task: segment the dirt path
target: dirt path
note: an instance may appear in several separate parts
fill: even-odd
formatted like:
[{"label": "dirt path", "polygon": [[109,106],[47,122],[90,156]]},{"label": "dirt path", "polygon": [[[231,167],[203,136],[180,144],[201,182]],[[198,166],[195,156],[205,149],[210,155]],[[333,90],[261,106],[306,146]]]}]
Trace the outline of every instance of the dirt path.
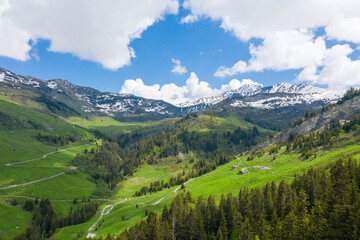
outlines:
[{"label": "dirt path", "polygon": [[[195,180],[197,178],[193,178],[187,181],[188,182],[183,183],[184,185],[190,182],[191,181]],[[181,185],[175,189],[174,192],[175,194],[181,187]]]},{"label": "dirt path", "polygon": [[48,153],[47,153],[41,157],[33,159],[17,162],[4,164],[7,166],[11,166],[24,163],[38,160],[44,159],[48,156],[56,153],[63,152],[68,150],[82,147],[90,145],[92,145],[92,143],[87,143],[89,144],[86,144],[74,147],[68,148],[63,149],[55,151]]},{"label": "dirt path", "polygon": [[1,187],[0,190],[12,188],[17,187],[23,186],[39,182],[53,178],[57,177],[61,175],[65,174],[65,172],[61,172],[61,173],[48,177],[40,179],[25,183],[21,184],[17,184],[4,187]]},{"label": "dirt path", "polygon": [[163,197],[156,202],[151,205],[156,205],[160,203],[162,200],[166,198],[166,197],[167,196]]},{"label": "dirt path", "polygon": [[[153,206],[158,204],[168,196],[172,193],[168,194],[168,195],[163,197],[151,205],[153,205]],[[177,187],[173,192],[174,193],[176,193],[181,187],[181,185]],[[183,183],[184,185],[191,181],[197,179],[195,178],[188,180],[187,182]]]},{"label": "dirt path", "polygon": [[[104,216],[109,214],[113,209],[116,205],[123,203],[128,200],[130,200],[127,198],[122,200],[121,200],[113,204],[105,206],[102,210],[99,218],[98,219],[88,230],[89,233],[95,229],[98,223],[103,217]],[[150,204],[154,206],[157,205],[167,197],[173,193],[171,193],[167,195],[159,199],[159,200],[152,204]],[[181,186],[180,184],[173,192],[175,194],[181,187]],[[191,181],[196,179],[197,178],[193,178],[184,183],[184,185]],[[146,203],[140,202],[137,203],[140,204],[144,204]]]},{"label": "dirt path", "polygon": [[[20,164],[37,160],[44,159],[48,156],[56,153],[66,151],[72,149],[78,148],[90,145],[92,145],[92,143],[87,143],[89,144],[84,144],[82,145],[69,148],[67,148],[59,150],[44,154],[42,157],[19,162],[4,164],[7,166],[11,166]],[[53,178],[63,175],[66,172],[62,172],[45,178],[43,178],[25,183],[20,184],[16,184],[3,187],[0,187],[0,190],[13,188],[16,187],[24,186],[35,183],[39,182]],[[71,169],[75,169],[75,167],[71,166]]]},{"label": "dirt path", "polygon": [[122,200],[121,200],[111,205],[108,205],[103,208],[101,212],[100,216],[96,222],[88,229],[88,232],[90,232],[94,230],[97,224],[102,218],[104,215],[108,215],[112,210],[115,206],[121,203],[123,203],[129,199],[127,198]]},{"label": "dirt path", "polygon": [[[34,200],[37,198],[32,197],[17,195],[0,195],[0,198],[22,198],[27,199]],[[72,202],[75,200],[73,199],[48,199],[52,202]],[[113,200],[105,199],[101,199],[95,198],[97,199],[90,199],[90,201],[103,201],[110,202]],[[78,201],[81,201],[81,199],[78,199]]]}]

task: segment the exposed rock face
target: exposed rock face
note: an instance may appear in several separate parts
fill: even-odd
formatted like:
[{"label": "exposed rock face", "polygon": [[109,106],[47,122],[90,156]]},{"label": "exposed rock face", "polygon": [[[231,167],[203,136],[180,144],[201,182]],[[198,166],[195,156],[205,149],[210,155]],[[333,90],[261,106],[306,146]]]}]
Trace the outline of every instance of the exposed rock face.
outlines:
[{"label": "exposed rock face", "polygon": [[356,113],[360,113],[360,96],[358,96],[352,99],[351,99],[340,105],[336,105],[336,106],[322,113],[320,113],[298,125],[283,131],[272,138],[264,142],[256,147],[249,152],[253,152],[262,149],[274,143],[284,143],[289,139],[290,134],[294,134],[296,136],[303,135],[308,133],[319,129],[329,124],[331,120],[336,118],[342,121],[350,120]]}]

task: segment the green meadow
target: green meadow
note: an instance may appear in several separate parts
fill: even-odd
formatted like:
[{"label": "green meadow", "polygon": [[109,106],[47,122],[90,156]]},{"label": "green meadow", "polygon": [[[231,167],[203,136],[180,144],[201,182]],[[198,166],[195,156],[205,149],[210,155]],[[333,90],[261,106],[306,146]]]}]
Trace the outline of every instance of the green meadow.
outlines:
[{"label": "green meadow", "polygon": [[[0,102],[0,195],[0,237],[7,239],[11,239],[15,236],[23,232],[31,222],[32,214],[23,210],[23,205],[26,199],[43,198],[47,198],[51,199],[56,211],[64,214],[68,213],[70,207],[75,207],[72,203],[73,199],[77,197],[90,196],[95,189],[96,185],[88,180],[89,176],[76,170],[72,175],[67,173],[71,167],[68,162],[73,159],[76,154],[92,147],[91,141],[95,137],[87,130],[68,123],[59,118],[37,110],[26,107],[16,102],[10,101],[1,97]],[[33,138],[39,133],[46,135],[60,136],[76,136],[77,141],[64,146],[54,145],[37,141]],[[16,199],[18,203],[15,207],[10,204],[12,199]],[[2,220],[11,218],[11,222]]]},{"label": "green meadow", "polygon": [[[143,165],[134,175],[118,185],[116,194],[113,199],[105,203],[102,207],[116,203],[122,200],[127,199],[124,203],[116,204],[113,209],[108,215],[104,215],[97,225],[97,228],[92,233],[106,236],[109,232],[118,234],[123,230],[131,226],[145,217],[145,209],[157,211],[161,211],[165,204],[169,205],[172,199],[177,193],[174,192],[179,186],[174,187],[150,194],[138,197],[133,197],[133,196],[137,190],[144,186],[149,186],[151,182],[158,181],[168,181],[171,177],[183,172],[183,170],[187,171],[191,169],[191,165],[187,161],[177,164],[174,158],[168,158],[165,162],[172,163],[166,165],[161,163],[156,165]],[[67,227],[60,230],[53,236],[58,239],[70,239],[74,234],[83,237],[87,235],[89,228],[100,218],[100,211],[95,217],[88,222],[79,225]]]},{"label": "green meadow", "polygon": [[[91,196],[97,185],[91,181],[89,176],[72,167],[69,163],[75,155],[93,147],[95,136],[88,130],[95,129],[109,136],[136,130],[146,133],[174,123],[175,119],[169,119],[156,122],[122,123],[108,117],[90,117],[86,119],[73,117],[67,119],[50,115],[44,112],[38,111],[42,106],[36,106],[32,109],[15,102],[8,101],[0,98],[0,173],[0,219],[7,219],[11,216],[11,221],[0,221],[0,237],[10,239],[23,232],[31,222],[32,214],[23,210],[23,206],[26,199],[49,198],[56,211],[62,214],[67,214],[72,207],[81,206],[81,200],[76,205],[72,202],[76,198],[80,199],[84,197],[101,203],[98,213],[89,221],[85,223],[60,229],[54,235],[54,239],[69,239],[84,238],[88,233],[90,228],[95,225],[91,232],[100,236],[105,236],[109,233],[118,234],[146,217],[144,213],[146,209],[160,212],[165,205],[169,205],[174,197],[182,190],[177,186],[150,194],[138,197],[134,197],[135,192],[155,181],[166,181],[180,173],[191,171],[192,167],[189,160],[195,156],[191,154],[158,159],[157,164],[152,165],[144,164],[135,172],[134,176],[128,177],[116,187],[116,194],[111,199],[97,199]],[[248,162],[248,155],[238,157],[233,161],[219,167],[214,171],[192,180],[186,183],[185,190],[191,192],[194,197],[215,195],[218,200],[222,194],[232,193],[236,195],[242,187],[258,187],[273,181],[278,182],[282,180],[291,181],[295,174],[300,174],[313,166],[326,166],[337,158],[353,156],[356,160],[360,158],[359,130],[348,134],[342,133],[331,146],[323,147],[316,152],[316,156],[309,159],[302,158],[300,153],[296,151],[287,152],[285,147],[280,148],[279,152],[271,155],[265,150],[263,155]],[[232,131],[239,127],[251,129],[256,125],[234,118],[223,118],[206,115],[200,115],[195,118],[186,119],[187,128],[191,131]],[[34,137],[39,133],[46,135],[62,136],[67,135],[77,136],[76,142],[63,146],[47,144],[37,141]],[[249,173],[242,175],[237,174],[240,169],[247,169]],[[15,198],[19,203],[14,207],[9,203]],[[255,166],[269,166],[270,169],[261,170]],[[101,217],[102,209],[110,210]],[[238,165],[239,169],[232,170],[232,165]],[[261,132],[271,132],[265,129],[258,128]]]},{"label": "green meadow", "polygon": [[92,129],[97,130],[106,135],[111,137],[115,137],[119,134],[129,132],[136,130],[144,130],[144,127],[148,132],[162,125],[167,125],[165,124],[171,123],[175,121],[175,119],[166,119],[154,122],[155,121],[139,122],[121,122],[117,121],[112,118],[104,116],[100,117],[93,116],[88,118],[72,117],[64,119],[68,123],[88,129]]},{"label": "green meadow", "polygon": [[[277,154],[264,153],[262,157],[257,157],[251,161],[247,161],[247,155],[240,157],[233,161],[219,167],[214,171],[192,180],[185,184],[185,190],[191,192],[194,197],[214,195],[218,201],[221,195],[229,193],[237,195],[240,189],[244,187],[260,187],[269,182],[273,181],[278,182],[282,180],[290,181],[294,178],[295,174],[300,174],[312,167],[319,166],[327,167],[331,162],[339,158],[346,157],[352,157],[356,159],[360,159],[360,146],[357,140],[358,132],[350,134],[343,133],[332,145],[317,151],[315,158],[306,159],[302,158],[300,153],[292,151],[287,152],[286,147],[282,147]],[[182,172],[181,167],[177,168],[174,172],[169,171],[169,166],[155,166],[145,165],[132,177],[123,182],[119,187],[117,194],[112,201],[104,204],[103,207],[113,204],[122,199],[128,199],[123,203],[118,203],[108,215],[104,215],[102,219],[97,223],[95,230],[91,231],[99,236],[105,236],[109,233],[118,234],[135,223],[145,218],[145,209],[157,211],[161,211],[165,205],[170,205],[171,201],[177,193],[184,190],[178,190],[176,194],[174,191],[178,186],[151,194],[139,197],[133,197],[134,192],[144,186],[148,186],[151,181],[158,180],[167,179],[178,172]],[[89,228],[101,217],[99,212],[91,221],[75,226],[68,227],[60,230],[54,235],[58,239],[69,239],[77,235],[83,237],[87,235]],[[256,168],[252,168],[257,166],[269,166],[271,169],[263,170]],[[237,173],[242,169],[249,170],[248,174],[240,175]],[[232,165],[238,165],[239,169],[232,169]],[[160,200],[158,204],[152,205]]]}]

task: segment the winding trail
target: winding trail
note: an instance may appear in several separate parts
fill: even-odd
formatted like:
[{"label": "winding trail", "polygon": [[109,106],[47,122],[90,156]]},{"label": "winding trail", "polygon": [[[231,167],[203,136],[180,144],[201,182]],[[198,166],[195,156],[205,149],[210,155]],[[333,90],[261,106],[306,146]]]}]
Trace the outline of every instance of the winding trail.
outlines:
[{"label": "winding trail", "polygon": [[[7,166],[11,166],[20,164],[37,160],[44,159],[48,156],[56,153],[63,152],[68,150],[82,147],[94,144],[92,143],[87,143],[89,144],[84,144],[82,145],[69,148],[66,148],[48,153],[44,154],[42,157],[28,160],[23,161],[19,162],[10,163],[4,164]],[[18,184],[11,185],[3,187],[0,187],[0,190],[9,189],[11,188],[24,186],[35,183],[43,181],[60,176],[66,173],[65,171],[60,173],[47,177],[32,181],[26,183]],[[75,167],[71,166],[71,169],[75,169]]]},{"label": "winding trail", "polygon": [[121,203],[123,203],[129,199],[127,198],[122,200],[121,200],[111,205],[108,205],[103,208],[101,212],[100,216],[96,222],[88,229],[88,232],[90,232],[94,230],[97,224],[102,218],[104,215],[108,215],[112,210],[115,206]]},{"label": "winding trail", "polygon": [[24,163],[38,160],[44,159],[48,156],[56,153],[63,152],[68,150],[82,147],[90,145],[92,145],[92,143],[90,143],[82,145],[69,148],[66,148],[59,150],[44,154],[42,157],[32,159],[18,162],[4,164],[7,166],[11,166]]},{"label": "winding trail", "polygon": [[17,187],[23,186],[39,182],[53,178],[57,177],[61,175],[65,174],[65,172],[61,172],[61,173],[48,177],[40,179],[25,183],[21,184],[17,184],[4,187],[1,187],[0,190],[12,188]]},{"label": "winding trail", "polygon": [[151,205],[154,205],[152,206],[159,204],[162,200],[166,198],[166,196],[163,197]]},{"label": "winding trail", "polygon": [[[169,195],[163,197],[151,205],[153,205],[153,206],[158,204],[168,196],[171,194],[167,194]],[[181,187],[181,185],[177,187],[173,192],[174,193],[176,193]],[[183,183],[184,185],[191,181],[196,179],[197,178],[193,178],[187,181],[188,182]]]},{"label": "winding trail", "polygon": [[[109,214],[113,209],[116,205],[123,203],[128,200],[129,200],[129,198],[125,198],[125,199],[119,201],[113,204],[105,206],[102,210],[100,214],[100,216],[96,222],[88,229],[88,233],[91,233],[96,227],[96,226],[98,223],[103,217],[104,216]],[[181,185],[180,185],[172,192],[156,201],[156,202],[152,204],[150,204],[154,206],[157,205],[167,197],[172,194],[175,194],[181,187]],[[193,178],[182,184],[184,184],[184,185],[189,182],[196,179],[197,178]],[[139,204],[145,204],[147,203],[140,202],[136,202]]]},{"label": "winding trail", "polygon": [[[37,199],[35,197],[31,197],[18,195],[0,195],[0,198],[21,198],[33,200]],[[52,202],[72,202],[75,200],[73,199],[48,199]],[[98,201],[107,202],[111,202],[111,200],[107,199],[103,199],[95,198],[93,199],[89,199],[92,201]],[[81,201],[81,200],[82,199],[78,200]]]}]

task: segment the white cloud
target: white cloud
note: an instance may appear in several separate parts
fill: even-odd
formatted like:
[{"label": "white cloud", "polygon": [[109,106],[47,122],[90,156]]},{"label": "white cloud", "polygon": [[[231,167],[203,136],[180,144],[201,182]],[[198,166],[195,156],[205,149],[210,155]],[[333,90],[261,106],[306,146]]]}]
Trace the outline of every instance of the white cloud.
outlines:
[{"label": "white cloud", "polygon": [[197,16],[195,15],[190,14],[188,15],[187,16],[182,18],[181,21],[182,24],[186,24],[195,22],[199,20]]},{"label": "white cloud", "polygon": [[221,77],[230,76],[240,73],[255,71],[262,71],[265,69],[281,70],[294,69],[298,69],[315,65],[320,65],[322,62],[324,54],[326,50],[326,45],[324,39],[321,37],[314,38],[313,33],[298,31],[290,31],[286,32],[276,32],[272,35],[266,38],[261,45],[257,46],[250,45],[250,50],[251,58],[247,64],[245,61],[240,61],[230,68],[222,66],[216,71],[215,76]]},{"label": "white cloud", "polygon": [[[223,29],[235,35],[239,40],[247,42],[255,38],[263,40],[262,45],[249,47],[251,57],[249,61],[240,60],[231,67],[220,66],[214,75],[219,77],[232,76],[242,72],[261,71],[269,69],[280,71],[290,69],[302,69],[299,79],[335,86],[335,85],[345,87],[356,83],[360,69],[353,68],[359,63],[348,58],[346,54],[352,49],[347,45],[347,53],[343,48],[338,55],[337,63],[341,64],[342,68],[334,66],[330,53],[336,50],[326,49],[326,40],[345,41],[360,44],[360,1],[356,0],[295,0],[291,1],[275,0],[271,1],[265,0],[250,1],[246,0],[228,0],[224,1],[212,0],[185,0],[183,7],[192,10],[190,14],[199,17],[208,17],[215,21],[220,21]],[[312,32],[320,27],[324,27],[326,35],[316,38]],[[345,74],[344,68],[354,75],[353,80],[345,80],[351,78],[349,74]],[[331,70],[332,66],[335,70]]]},{"label": "white cloud", "polygon": [[360,17],[348,18],[341,17],[336,19],[335,19],[329,23],[325,30],[326,30],[327,36],[332,39],[334,39],[348,41],[356,43],[360,43]]},{"label": "white cloud", "polygon": [[326,26],[332,20],[345,17],[350,18],[359,17],[360,1],[356,0],[294,0],[290,1],[276,0],[269,1],[265,0],[250,1],[248,0],[228,0],[224,1],[214,0],[185,0],[183,7],[191,10],[191,14],[195,16],[206,16],[211,18],[212,20],[221,21],[221,27],[235,34],[239,39],[247,41],[254,37],[263,39],[271,35],[275,32],[284,32],[305,28],[316,28],[320,26]]},{"label": "white cloud", "polygon": [[327,50],[324,56],[324,66],[319,69],[318,66],[311,66],[305,69],[299,74],[298,79],[300,81],[309,81],[313,83],[320,84],[328,85],[329,88],[336,89],[347,88],[345,87],[360,85],[360,60],[352,60],[348,57],[354,50],[347,44],[342,45],[336,45],[331,48]]},{"label": "white cloud", "polygon": [[141,33],[157,21],[161,20],[165,14],[177,14],[179,5],[178,0],[149,0],[127,1],[109,0],[105,1],[95,0],[53,0],[49,1],[43,0],[0,0],[0,55],[9,57],[24,61],[29,59],[29,52],[31,48],[28,40],[47,39],[51,41],[49,51],[71,53],[82,59],[99,62],[106,68],[114,70],[129,64],[135,53],[133,49],[129,47],[131,40],[141,37]]},{"label": "white cloud", "polygon": [[187,70],[185,66],[182,65],[181,61],[176,59],[172,59],[172,61],[174,64],[172,69],[171,72],[177,74],[183,74],[187,73],[188,70]]},{"label": "white cloud", "polygon": [[220,89],[214,88],[211,87],[208,82],[200,81],[196,74],[192,71],[184,86],[178,86],[173,83],[167,84],[161,86],[157,84],[151,85],[145,85],[141,79],[135,79],[137,80],[130,79],[126,80],[123,85],[120,93],[129,93],[138,96],[151,99],[158,99],[166,101],[175,104],[183,103],[192,100],[198,99],[204,97],[215,96],[227,91],[229,91],[237,89],[245,84],[259,84],[249,79],[245,79],[242,81],[235,79],[232,80],[227,84],[222,85]]}]

